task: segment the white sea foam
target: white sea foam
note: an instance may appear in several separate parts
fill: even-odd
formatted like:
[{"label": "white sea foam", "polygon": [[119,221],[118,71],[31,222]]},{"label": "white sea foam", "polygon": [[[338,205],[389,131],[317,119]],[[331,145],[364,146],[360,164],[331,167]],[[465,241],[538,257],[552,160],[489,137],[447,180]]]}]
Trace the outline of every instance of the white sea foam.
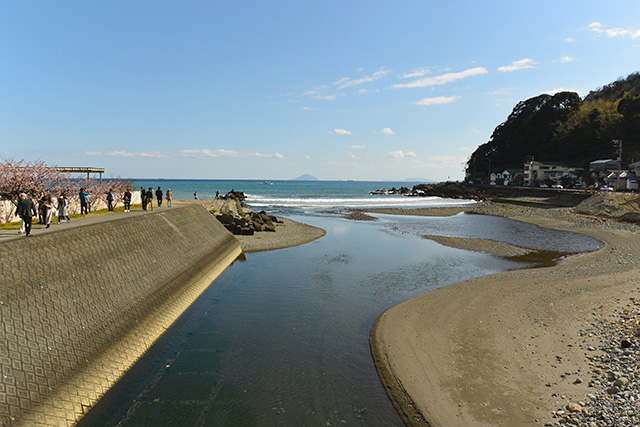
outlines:
[{"label": "white sea foam", "polygon": [[437,197],[416,197],[394,196],[374,196],[358,198],[341,198],[337,197],[329,198],[308,198],[266,197],[248,194],[247,197],[247,204],[254,208],[264,209],[293,208],[304,210],[309,210],[359,208],[421,208],[451,206],[467,206],[477,203],[470,200],[445,199]]}]

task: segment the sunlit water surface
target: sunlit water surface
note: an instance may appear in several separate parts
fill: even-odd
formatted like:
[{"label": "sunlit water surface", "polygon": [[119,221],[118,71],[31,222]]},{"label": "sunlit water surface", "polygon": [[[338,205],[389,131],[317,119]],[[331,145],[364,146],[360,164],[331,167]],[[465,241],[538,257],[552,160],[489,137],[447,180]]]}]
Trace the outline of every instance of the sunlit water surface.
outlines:
[{"label": "sunlit water surface", "polygon": [[291,218],[326,229],[327,234],[324,238],[302,246],[282,250],[251,254],[230,266],[83,421],[81,425],[166,426],[202,426],[279,425],[290,426],[353,425],[398,426],[402,424],[381,386],[372,361],[368,338],[373,321],[385,309],[411,297],[464,279],[526,266],[489,255],[448,248],[420,237],[423,233],[470,237],[488,237],[532,247],[552,245],[556,249],[568,252],[597,248],[600,243],[572,234],[562,234],[499,218],[463,214],[452,218],[396,217],[381,215],[378,222],[355,222],[333,217],[304,216]]}]

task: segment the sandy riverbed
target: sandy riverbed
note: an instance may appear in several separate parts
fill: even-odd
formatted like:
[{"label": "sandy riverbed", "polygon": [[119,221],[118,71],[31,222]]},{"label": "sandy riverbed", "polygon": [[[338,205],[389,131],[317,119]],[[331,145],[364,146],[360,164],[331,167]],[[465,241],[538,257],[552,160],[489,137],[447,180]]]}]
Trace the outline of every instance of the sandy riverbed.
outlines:
[{"label": "sandy riverbed", "polygon": [[448,209],[439,214],[449,215],[464,211],[505,216],[551,228],[584,233],[606,242],[606,247],[597,252],[572,256],[555,267],[513,271],[472,279],[432,291],[391,308],[377,318],[371,336],[372,350],[380,376],[395,406],[409,425],[454,426],[499,425],[511,426],[540,425],[559,420],[551,418],[554,412],[568,403],[588,400],[590,367],[588,358],[593,349],[602,347],[587,332],[597,318],[605,318],[638,293],[639,282],[640,238],[637,227],[575,215],[570,209],[540,209],[508,205],[486,204],[472,208]]}]

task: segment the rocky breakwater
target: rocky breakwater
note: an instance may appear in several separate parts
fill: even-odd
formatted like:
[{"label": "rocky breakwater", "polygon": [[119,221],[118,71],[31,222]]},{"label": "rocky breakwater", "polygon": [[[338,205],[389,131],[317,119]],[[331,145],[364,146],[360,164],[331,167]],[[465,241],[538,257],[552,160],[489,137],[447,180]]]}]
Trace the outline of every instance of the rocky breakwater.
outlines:
[{"label": "rocky breakwater", "polygon": [[253,235],[257,232],[275,232],[277,224],[284,223],[275,216],[268,215],[265,211],[255,212],[244,205],[245,195],[240,192],[235,192],[231,195],[228,195],[224,198],[215,201],[209,211],[224,225],[224,227],[235,235]]}]

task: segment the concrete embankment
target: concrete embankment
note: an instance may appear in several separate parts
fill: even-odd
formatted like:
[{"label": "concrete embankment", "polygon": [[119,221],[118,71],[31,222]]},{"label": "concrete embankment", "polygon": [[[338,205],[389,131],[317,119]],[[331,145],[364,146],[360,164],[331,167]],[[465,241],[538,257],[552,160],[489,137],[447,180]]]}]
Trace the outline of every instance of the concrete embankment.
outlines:
[{"label": "concrete embankment", "polygon": [[202,206],[189,205],[142,216],[127,218],[4,242],[0,246],[0,425],[72,425],[96,402],[241,252],[240,243]]}]

